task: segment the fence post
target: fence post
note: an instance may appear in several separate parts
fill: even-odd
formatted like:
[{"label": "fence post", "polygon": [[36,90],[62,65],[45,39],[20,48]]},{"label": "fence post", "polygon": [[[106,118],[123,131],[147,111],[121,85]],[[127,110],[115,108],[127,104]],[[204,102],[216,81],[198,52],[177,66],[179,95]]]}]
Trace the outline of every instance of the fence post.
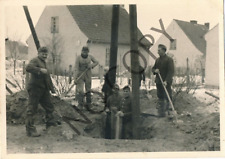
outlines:
[{"label": "fence post", "polygon": [[69,65],[69,84],[71,84],[72,80],[72,65]]},{"label": "fence post", "polygon": [[186,59],[187,63],[187,74],[186,72],[187,80],[187,87],[190,83],[190,79],[189,74],[190,74],[189,65],[189,59],[188,58]]}]

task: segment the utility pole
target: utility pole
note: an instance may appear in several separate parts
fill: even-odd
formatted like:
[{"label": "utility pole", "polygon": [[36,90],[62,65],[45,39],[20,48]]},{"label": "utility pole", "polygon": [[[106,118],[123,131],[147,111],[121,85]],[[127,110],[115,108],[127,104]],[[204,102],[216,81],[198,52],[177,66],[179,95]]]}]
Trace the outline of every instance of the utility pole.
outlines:
[{"label": "utility pole", "polygon": [[115,84],[116,78],[116,73],[117,59],[118,43],[118,34],[119,18],[119,5],[113,5],[112,16],[111,33],[111,38],[110,55],[110,59],[109,70],[110,68],[109,75],[109,85],[113,86]]},{"label": "utility pole", "polygon": [[140,109],[139,104],[140,106],[139,91],[139,58],[137,34],[137,16],[136,5],[129,5],[130,21],[130,39],[131,57],[131,69],[132,87],[132,117],[133,133],[133,137],[134,139],[138,139],[140,138],[139,127],[140,122],[139,124],[140,118],[139,120],[140,113]]},{"label": "utility pole", "polygon": [[33,37],[37,50],[39,49],[40,45],[36,32],[34,28],[34,27],[30,14],[27,6],[23,6],[26,17],[31,31]]}]

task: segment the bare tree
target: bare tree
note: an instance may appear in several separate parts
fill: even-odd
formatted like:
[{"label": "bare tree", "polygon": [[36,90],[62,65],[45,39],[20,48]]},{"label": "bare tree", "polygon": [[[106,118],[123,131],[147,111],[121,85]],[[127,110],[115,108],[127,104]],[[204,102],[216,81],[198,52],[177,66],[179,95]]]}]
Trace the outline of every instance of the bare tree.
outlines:
[{"label": "bare tree", "polygon": [[59,35],[61,34],[52,33],[52,37],[44,38],[42,39],[44,43],[49,49],[50,57],[48,62],[50,63],[52,67],[51,70],[52,68],[52,73],[55,74],[61,73],[59,72],[59,68],[61,61],[61,57],[63,50],[64,43],[63,38]]},{"label": "bare tree", "polygon": [[6,51],[9,52],[5,54],[7,55],[8,54],[10,59],[14,60],[13,61],[14,73],[15,76],[16,72],[16,66],[17,60],[22,58],[24,58],[22,57],[26,55],[21,55],[24,53],[20,52],[20,48],[24,47],[19,43],[21,42],[17,41],[6,40],[5,42],[6,44]]},{"label": "bare tree", "polygon": [[200,71],[198,73],[201,75],[202,79],[202,83],[204,83],[205,73],[205,55],[203,54],[204,55],[200,55],[196,58],[195,63],[195,68],[196,68]]}]

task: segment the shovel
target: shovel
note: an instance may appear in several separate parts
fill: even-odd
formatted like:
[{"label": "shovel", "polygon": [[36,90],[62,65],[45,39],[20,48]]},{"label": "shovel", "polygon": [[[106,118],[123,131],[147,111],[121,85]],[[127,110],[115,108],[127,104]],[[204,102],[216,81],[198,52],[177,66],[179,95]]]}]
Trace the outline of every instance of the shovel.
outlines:
[{"label": "shovel", "polygon": [[116,116],[116,124],[115,135],[115,139],[120,139],[121,137],[122,122],[122,119],[120,115],[120,114],[117,113],[115,116]]},{"label": "shovel", "polygon": [[[63,97],[67,95],[76,84],[74,82],[73,85],[71,85],[67,92],[63,93],[61,96]],[[76,80],[77,82],[89,69],[88,68],[84,70]]]},{"label": "shovel", "polygon": [[159,72],[158,75],[162,84],[165,91],[168,99],[171,106],[172,110],[173,111],[176,122],[176,123],[180,123],[184,122],[181,120],[177,120],[177,114],[176,110],[175,110],[172,102],[168,92],[164,84],[163,83],[163,82],[162,78]]}]

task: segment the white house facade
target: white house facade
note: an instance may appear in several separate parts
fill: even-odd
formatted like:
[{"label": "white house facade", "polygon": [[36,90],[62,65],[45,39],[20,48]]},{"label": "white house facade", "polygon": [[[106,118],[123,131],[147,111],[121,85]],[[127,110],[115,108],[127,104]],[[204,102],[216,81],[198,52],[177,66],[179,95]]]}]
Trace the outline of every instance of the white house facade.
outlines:
[{"label": "white house facade", "polygon": [[[201,67],[199,66],[198,65],[198,60],[201,60],[203,56],[204,58],[205,52],[206,44],[205,40],[203,36],[208,30],[209,24],[207,23],[204,25],[197,24],[197,22],[195,21],[188,22],[177,20],[173,20],[167,28],[166,31],[174,40],[172,43],[163,33],[152,47],[151,50],[154,54],[158,56],[157,52],[158,46],[158,44],[162,44],[166,45],[167,49],[167,53],[174,57],[175,65],[178,69],[178,67],[184,67],[184,69],[187,65],[187,60],[188,58],[188,63],[190,68]],[[150,63],[154,63],[152,59],[151,59]]]},{"label": "white house facade", "polygon": [[[90,53],[99,61],[100,66],[98,66],[93,70],[93,74],[97,74],[104,67],[109,65],[109,57],[111,34],[111,24],[112,6],[94,5],[87,6],[47,6],[44,10],[35,28],[41,46],[46,46],[50,48],[50,50],[56,53],[56,66],[61,70],[68,70],[70,65],[74,66],[77,56],[80,55],[83,46],[89,46]],[[118,65],[120,65],[120,59],[126,52],[130,50],[129,23],[129,16],[125,9],[121,7],[120,12],[119,30],[118,45]],[[30,36],[27,41],[28,45],[28,50],[29,60],[37,55],[37,51],[32,36]],[[143,35],[138,29],[138,36],[139,38]],[[151,44],[145,39],[144,41],[147,46]],[[148,61],[149,56],[144,52],[145,57]],[[48,62],[50,63],[52,62],[51,55]],[[122,70],[125,69],[122,63]]]},{"label": "white house facade", "polygon": [[205,36],[205,38],[207,43],[206,52],[206,66],[205,70],[206,74],[205,79],[205,84],[208,86],[219,87],[219,26],[218,24],[208,32]]}]

